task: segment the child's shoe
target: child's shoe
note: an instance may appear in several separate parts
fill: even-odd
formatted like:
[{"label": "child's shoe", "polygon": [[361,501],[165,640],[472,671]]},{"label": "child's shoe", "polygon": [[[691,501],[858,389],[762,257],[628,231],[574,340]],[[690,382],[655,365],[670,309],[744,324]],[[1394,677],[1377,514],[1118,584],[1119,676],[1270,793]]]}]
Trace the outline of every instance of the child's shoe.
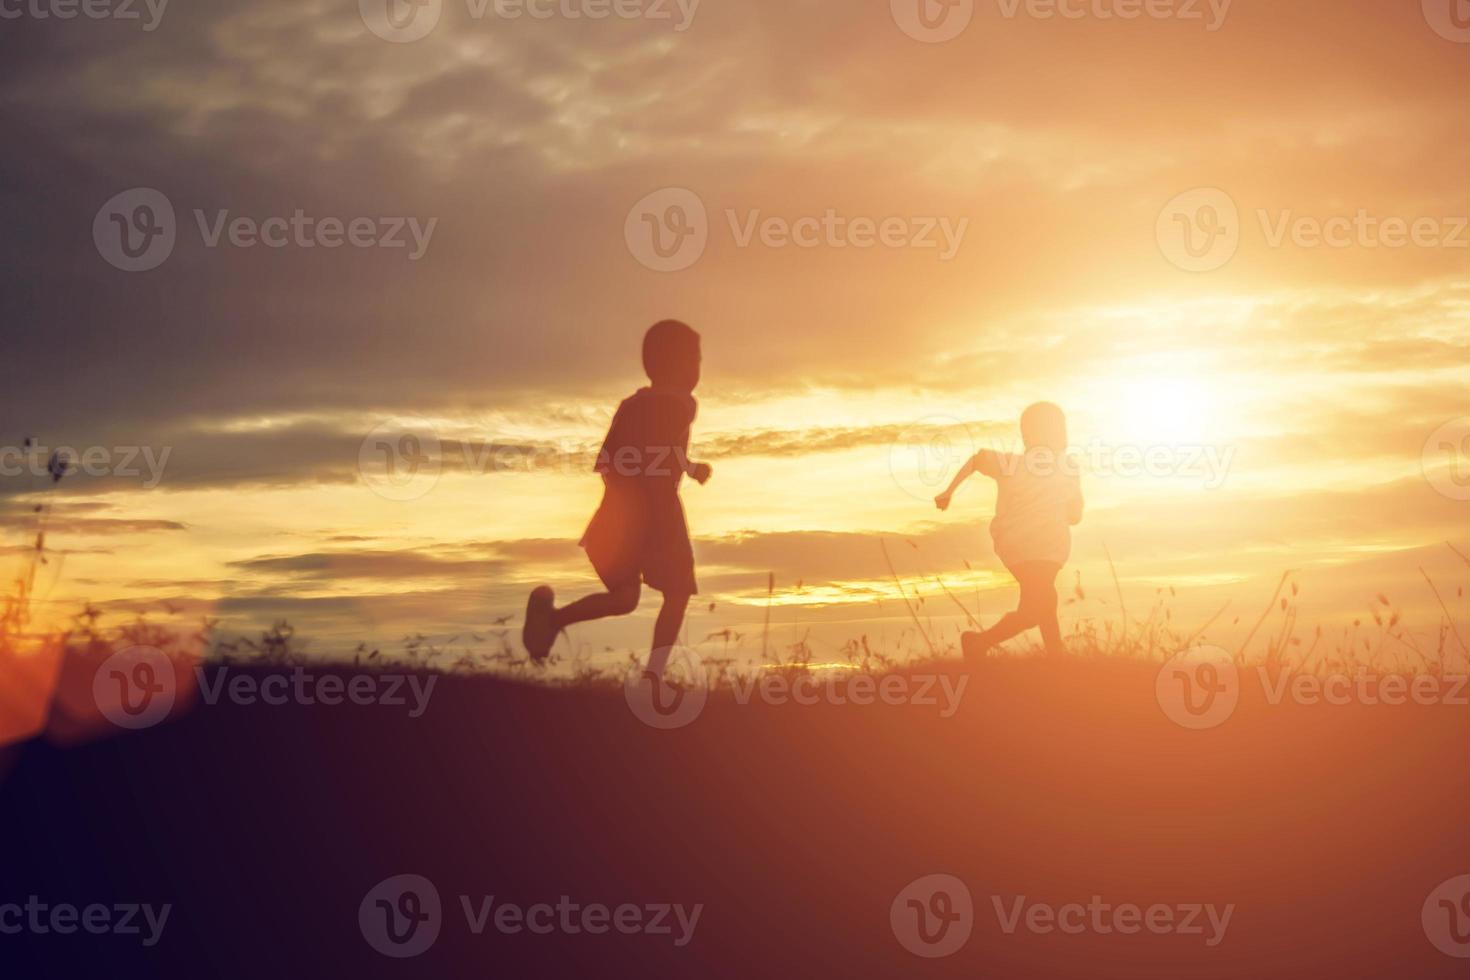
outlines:
[{"label": "child's shoe", "polygon": [[533,662],[540,663],[546,659],[555,640],[555,632],[552,621],[555,606],[554,591],[548,586],[543,585],[533,590],[528,599],[524,621],[522,636],[523,643]]}]

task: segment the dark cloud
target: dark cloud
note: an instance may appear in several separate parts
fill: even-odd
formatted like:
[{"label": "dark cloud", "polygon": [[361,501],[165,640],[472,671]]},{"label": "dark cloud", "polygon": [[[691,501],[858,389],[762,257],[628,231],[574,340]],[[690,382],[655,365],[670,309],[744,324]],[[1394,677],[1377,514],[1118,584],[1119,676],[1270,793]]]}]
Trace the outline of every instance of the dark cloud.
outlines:
[{"label": "dark cloud", "polygon": [[480,577],[494,575],[507,567],[505,562],[492,559],[442,556],[410,551],[359,551],[355,552],[324,552],[282,556],[267,556],[231,562],[231,566],[245,572],[300,579],[317,579],[331,581],[358,579],[410,579],[428,577]]},{"label": "dark cloud", "polygon": [[[11,330],[0,417],[53,428],[174,418],[181,407],[206,416],[313,408],[503,404],[528,392],[622,386],[638,374],[632,345],[642,325],[676,311],[705,329],[712,385],[812,380],[870,385],[912,378],[957,320],[973,333],[1031,306],[1114,300],[1160,269],[1150,230],[1167,188],[1227,186],[1245,208],[1467,210],[1455,98],[1470,69],[1412,10],[1363,9],[1346,19],[1335,4],[1236,5],[1222,31],[1177,22],[1081,23],[1002,18],[989,8],[964,39],[936,48],[914,45],[894,28],[885,8],[761,2],[705,5],[684,34],[656,24],[469,21],[455,4],[436,34],[415,45],[387,45],[365,33],[351,5],[173,4],[153,35],[112,23],[8,21],[0,100],[9,137],[0,159],[6,217],[0,310]],[[687,276],[655,277],[628,256],[620,236],[627,207],[650,189],[671,184],[696,188],[715,214],[728,207],[791,215],[831,208],[863,214],[968,214],[974,225],[960,260],[946,267],[926,256],[735,250],[722,236]],[[316,216],[416,215],[441,219],[430,253],[417,264],[387,250],[207,250],[193,229],[193,208],[265,217],[301,208]],[[183,231],[175,257],[154,273],[126,276],[98,261],[89,236],[100,202],[130,186],[158,186],[176,203]],[[1301,255],[1248,245],[1219,286],[1291,275],[1306,280],[1399,284],[1457,272],[1457,256],[1413,250]],[[1343,58],[1370,43],[1374,59]]]}]

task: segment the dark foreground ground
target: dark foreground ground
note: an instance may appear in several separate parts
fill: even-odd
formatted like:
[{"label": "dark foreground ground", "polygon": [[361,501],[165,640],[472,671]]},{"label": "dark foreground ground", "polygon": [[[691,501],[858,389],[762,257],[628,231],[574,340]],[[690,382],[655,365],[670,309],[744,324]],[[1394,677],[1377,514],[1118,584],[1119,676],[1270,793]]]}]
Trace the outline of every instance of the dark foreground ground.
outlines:
[{"label": "dark foreground ground", "polygon": [[[149,730],[62,747],[42,738],[12,751],[1,790],[0,902],[173,906],[155,946],[135,935],[0,934],[0,977],[797,977],[806,976],[1125,977],[1438,977],[1470,973],[1470,961],[1441,954],[1427,938],[1420,911],[1436,885],[1470,870],[1465,808],[1470,797],[1470,707],[1267,706],[1249,681],[1235,716],[1215,730],[1187,731],[1166,719],[1155,701],[1153,668],[996,663],[973,676],[957,715],[943,720],[934,706],[744,705],[717,696],[689,728],[658,732],[635,719],[619,689],[570,692],[475,679],[441,679],[422,718],[395,706],[203,705]],[[680,948],[672,935],[473,932],[459,898],[499,903],[703,904],[691,941]],[[991,897],[1035,903],[1234,904],[1227,934],[1212,949],[1203,935],[1002,931]],[[930,960],[908,952],[890,920],[890,906],[912,881],[935,873],[962,880],[974,902],[973,934],[953,955]],[[409,873],[430,880],[443,902],[437,939],[413,959],[382,956],[365,935],[358,911],[381,881]]]}]

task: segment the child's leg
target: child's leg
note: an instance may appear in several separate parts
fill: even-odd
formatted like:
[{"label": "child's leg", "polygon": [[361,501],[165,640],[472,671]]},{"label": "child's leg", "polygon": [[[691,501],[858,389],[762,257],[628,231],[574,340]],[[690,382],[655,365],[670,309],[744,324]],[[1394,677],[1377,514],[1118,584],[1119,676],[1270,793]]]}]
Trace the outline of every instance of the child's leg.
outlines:
[{"label": "child's leg", "polygon": [[631,614],[638,608],[641,591],[639,582],[634,580],[618,586],[607,592],[589,595],[552,612],[552,624],[556,633],[576,623]]},{"label": "child's leg", "polygon": [[1054,607],[1050,613],[1044,616],[1038,624],[1046,651],[1049,655],[1058,656],[1065,654],[1066,650],[1061,635],[1056,609]]},{"label": "child's leg", "polygon": [[1055,578],[1060,570],[1060,566],[1045,562],[1025,562],[1011,569],[1019,587],[1018,609],[1007,614],[991,628],[980,634],[980,647],[984,649],[1000,644],[1033,627],[1041,627],[1043,638],[1049,652],[1060,652],[1062,647],[1057,616],[1058,596],[1055,587]]},{"label": "child's leg", "polygon": [[1005,615],[993,626],[980,634],[982,647],[988,648],[1004,642],[1035,626],[1036,622],[1032,614],[1025,606],[1023,588],[1023,603],[1018,609]]},{"label": "child's leg", "polygon": [[676,645],[691,595],[682,593],[665,593],[663,603],[656,621],[653,636],[653,645],[648,667],[648,671],[659,677],[663,676],[672,647]]},{"label": "child's leg", "polygon": [[[1064,655],[1065,649],[1061,636],[1058,615],[1059,598],[1055,585],[1055,579],[1061,567],[1050,563],[1036,563],[1026,569],[1029,586],[1029,598],[1043,641],[1046,652],[1051,656]],[[1023,598],[1026,594],[1027,586],[1023,584]]]},{"label": "child's leg", "polygon": [[532,660],[539,663],[546,659],[558,635],[569,625],[590,620],[628,614],[636,610],[640,595],[640,584],[634,579],[607,592],[588,596],[561,609],[555,608],[553,592],[548,586],[541,586],[534,590],[528,599],[524,626],[522,633],[523,642]]}]

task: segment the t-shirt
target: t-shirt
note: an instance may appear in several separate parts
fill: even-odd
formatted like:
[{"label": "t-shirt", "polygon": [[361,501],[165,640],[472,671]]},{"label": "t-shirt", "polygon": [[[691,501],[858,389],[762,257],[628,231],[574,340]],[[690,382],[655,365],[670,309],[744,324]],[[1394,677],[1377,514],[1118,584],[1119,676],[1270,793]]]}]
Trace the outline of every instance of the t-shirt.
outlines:
[{"label": "t-shirt", "polygon": [[604,497],[580,542],[608,588],[640,579],[655,589],[687,595],[697,594],[693,553],[678,489],[688,463],[688,443],[697,405],[691,394],[649,387],[640,390],[620,404],[594,468],[604,477]]},{"label": "t-shirt", "polygon": [[1031,450],[1023,454],[984,451],[977,456],[978,471],[997,480],[998,490],[995,517],[989,525],[997,556],[1008,566],[1030,561],[1043,561],[1064,564],[1070,556],[1071,540],[1070,527],[1081,520],[1083,504],[1078,467],[1073,459],[1043,450]]},{"label": "t-shirt", "polygon": [[687,466],[690,431],[697,409],[696,400],[690,394],[645,387],[620,403],[594,468],[611,484],[635,479],[648,490],[677,489]]}]

